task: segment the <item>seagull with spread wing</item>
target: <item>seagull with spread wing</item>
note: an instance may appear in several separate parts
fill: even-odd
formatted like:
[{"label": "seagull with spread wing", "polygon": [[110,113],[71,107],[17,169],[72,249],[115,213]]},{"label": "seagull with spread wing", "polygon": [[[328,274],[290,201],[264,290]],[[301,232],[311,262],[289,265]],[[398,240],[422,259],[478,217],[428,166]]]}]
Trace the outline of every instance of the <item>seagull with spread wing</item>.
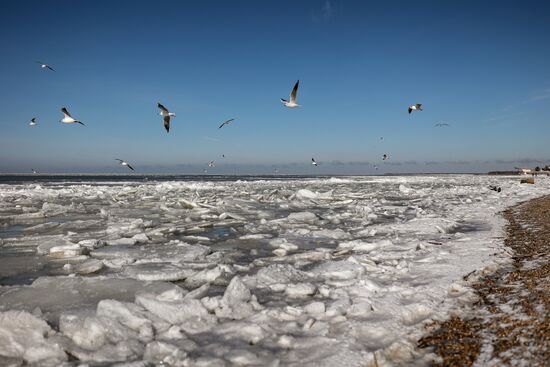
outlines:
[{"label": "seagull with spread wing", "polygon": [[55,70],[50,66],[49,65],[39,61],[35,62],[41,65],[39,66],[43,69],[48,69],[55,72]]},{"label": "seagull with spread wing", "polygon": [[37,118],[35,117],[33,117],[29,123],[30,126],[34,126],[37,125]]},{"label": "seagull with spread wing", "polygon": [[134,171],[134,168],[127,162],[123,160],[116,158],[115,160],[119,161],[119,163],[123,166],[127,166],[130,170]]},{"label": "seagull with spread wing", "polygon": [[230,119],[225,121],[219,126],[219,130],[220,129],[226,125],[230,124],[230,123],[236,119],[232,118]]},{"label": "seagull with spread wing", "polygon": [[408,107],[408,111],[409,115],[412,111],[419,110],[417,111],[422,111],[422,105],[421,103],[417,103],[414,105],[412,105]]},{"label": "seagull with spread wing", "polygon": [[64,115],[64,118],[59,121],[68,124],[78,123],[84,126],[86,125],[80,121],[73,118],[69,112],[64,106],[61,110],[61,111]]},{"label": "seagull with spread wing", "polygon": [[318,165],[314,158],[311,159],[312,163],[310,163],[314,166],[318,166]]},{"label": "seagull with spread wing", "polygon": [[168,134],[170,127],[170,119],[171,117],[175,117],[176,115],[175,113],[171,112],[159,102],[158,101],[157,105],[160,110],[160,115],[163,116],[164,126]]},{"label": "seagull with spread wing", "polygon": [[287,107],[292,108],[295,108],[301,106],[297,104],[297,93],[299,85],[299,79],[295,84],[290,94],[290,101],[280,98],[281,102]]}]

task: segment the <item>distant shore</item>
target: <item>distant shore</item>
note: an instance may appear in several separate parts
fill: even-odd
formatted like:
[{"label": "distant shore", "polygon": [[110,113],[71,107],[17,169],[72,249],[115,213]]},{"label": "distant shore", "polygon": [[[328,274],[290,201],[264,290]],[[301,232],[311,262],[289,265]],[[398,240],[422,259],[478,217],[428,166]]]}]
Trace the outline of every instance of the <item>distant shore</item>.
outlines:
[{"label": "distant shore", "polygon": [[506,228],[505,245],[511,253],[511,263],[491,274],[482,276],[472,285],[478,298],[477,302],[459,316],[454,316],[443,322],[434,324],[430,335],[423,337],[419,342],[419,347],[432,349],[441,359],[435,366],[444,366],[501,365],[549,366],[550,357],[550,277],[550,196],[528,201],[506,210],[503,214],[509,223]]}]

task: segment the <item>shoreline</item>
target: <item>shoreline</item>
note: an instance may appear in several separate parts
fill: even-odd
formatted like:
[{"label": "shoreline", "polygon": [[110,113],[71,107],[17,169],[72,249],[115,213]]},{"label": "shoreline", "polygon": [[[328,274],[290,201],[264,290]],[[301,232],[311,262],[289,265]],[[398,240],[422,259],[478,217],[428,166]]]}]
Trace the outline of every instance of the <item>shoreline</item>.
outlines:
[{"label": "shoreline", "polygon": [[[418,347],[435,353],[439,358],[433,362],[433,366],[491,366],[514,365],[545,366],[550,359],[550,270],[548,255],[550,251],[550,197],[549,195],[529,200],[506,209],[502,214],[508,222],[504,229],[506,234],[503,247],[511,253],[510,262],[502,266],[493,273],[482,275],[471,285],[478,300],[470,305],[459,309],[446,320],[428,325],[429,333],[418,341]],[[464,276],[465,281],[472,274],[468,274]]]}]

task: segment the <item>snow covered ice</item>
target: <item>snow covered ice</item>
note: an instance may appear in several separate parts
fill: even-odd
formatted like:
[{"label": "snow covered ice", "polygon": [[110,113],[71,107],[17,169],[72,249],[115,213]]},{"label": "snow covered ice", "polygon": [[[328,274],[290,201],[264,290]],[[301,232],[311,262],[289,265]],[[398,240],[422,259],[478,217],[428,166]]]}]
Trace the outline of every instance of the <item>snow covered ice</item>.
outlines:
[{"label": "snow covered ice", "polygon": [[[475,270],[491,269],[508,260],[501,243],[503,220],[497,213],[511,205],[549,192],[550,180],[540,177],[535,185],[520,185],[518,177],[452,175],[448,176],[367,177],[215,181],[55,182],[0,184],[0,358],[15,366],[26,363],[45,366],[78,365],[75,359],[91,366],[127,362],[188,366],[262,365],[269,366],[366,366],[376,357],[380,366],[425,365],[430,357],[414,347],[429,320],[445,318],[451,306],[472,302],[473,295],[463,276]],[[500,193],[489,190],[491,184],[503,187]]]}]

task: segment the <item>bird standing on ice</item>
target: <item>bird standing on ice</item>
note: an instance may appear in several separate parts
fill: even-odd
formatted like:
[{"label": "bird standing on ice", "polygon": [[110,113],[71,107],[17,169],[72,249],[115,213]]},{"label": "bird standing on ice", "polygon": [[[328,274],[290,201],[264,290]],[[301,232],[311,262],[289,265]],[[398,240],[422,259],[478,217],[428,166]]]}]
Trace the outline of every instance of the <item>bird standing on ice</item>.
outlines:
[{"label": "bird standing on ice", "polygon": [[164,126],[168,134],[170,127],[170,118],[176,116],[176,114],[171,112],[159,102],[158,101],[157,105],[160,110],[160,115],[163,116]]},{"label": "bird standing on ice", "polygon": [[134,171],[134,168],[127,162],[123,160],[119,159],[114,159],[120,162],[119,163],[123,166],[126,166],[133,171]]},{"label": "bird standing on ice", "polygon": [[295,84],[290,94],[290,101],[280,98],[281,102],[287,107],[292,108],[295,108],[301,106],[297,104],[297,92],[299,84],[299,79]]},{"label": "bird standing on ice", "polygon": [[39,63],[42,69],[46,69],[46,68],[50,70],[55,72],[55,70],[50,66],[42,62],[38,61],[37,60],[38,65]]},{"label": "bird standing on ice", "polygon": [[409,106],[408,108],[408,112],[409,114],[414,110],[422,111],[422,104],[418,103],[417,104]]},{"label": "bird standing on ice", "polygon": [[68,124],[77,123],[82,125],[85,126],[85,124],[80,121],[73,118],[69,112],[64,106],[61,110],[61,111],[64,115],[64,118],[61,120],[59,121]]},{"label": "bird standing on ice", "polygon": [[312,163],[310,163],[314,166],[317,166],[318,165],[314,158],[311,159]]},{"label": "bird standing on ice", "polygon": [[35,126],[37,123],[37,118],[35,117],[33,117],[29,123],[30,126]]}]

